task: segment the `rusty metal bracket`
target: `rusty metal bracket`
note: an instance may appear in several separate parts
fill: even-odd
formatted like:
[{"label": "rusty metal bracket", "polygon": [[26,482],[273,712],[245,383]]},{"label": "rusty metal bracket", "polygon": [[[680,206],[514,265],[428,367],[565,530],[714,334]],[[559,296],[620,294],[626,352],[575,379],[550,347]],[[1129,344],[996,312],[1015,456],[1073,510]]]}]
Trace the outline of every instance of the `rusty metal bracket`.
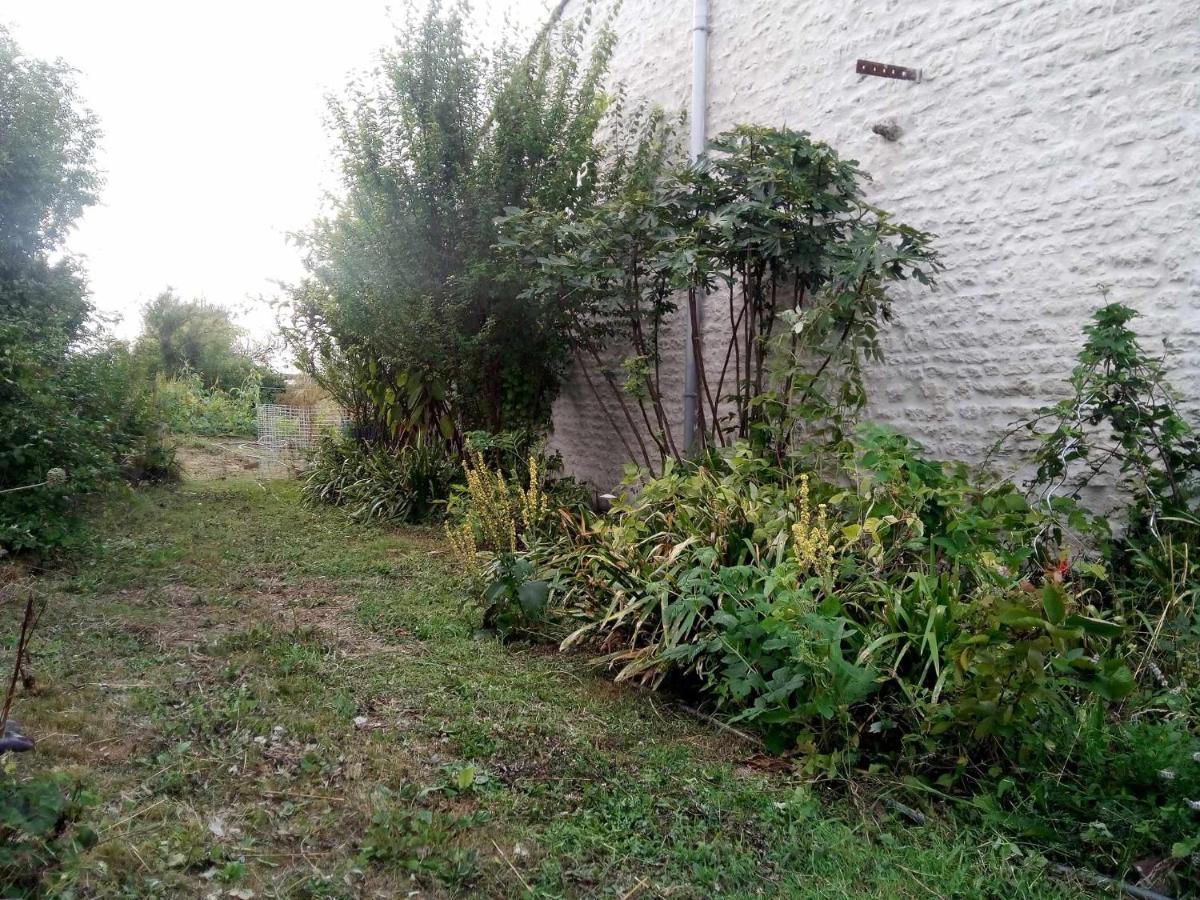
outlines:
[{"label": "rusty metal bracket", "polygon": [[912,68],[881,63],[862,59],[858,59],[856,65],[856,73],[864,75],[868,75],[919,82],[921,81],[921,70]]}]

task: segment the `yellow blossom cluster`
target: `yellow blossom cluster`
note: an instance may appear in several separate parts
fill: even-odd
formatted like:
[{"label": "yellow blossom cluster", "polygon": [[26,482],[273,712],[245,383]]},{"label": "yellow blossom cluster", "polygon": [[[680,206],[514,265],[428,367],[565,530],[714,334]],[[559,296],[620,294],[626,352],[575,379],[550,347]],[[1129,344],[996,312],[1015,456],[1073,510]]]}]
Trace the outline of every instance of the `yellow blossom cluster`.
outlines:
[{"label": "yellow blossom cluster", "polygon": [[463,573],[472,576],[478,573],[479,569],[478,549],[473,526],[468,522],[464,522],[455,528],[446,523],[445,531],[451,555],[455,562]]},{"label": "yellow blossom cluster", "polygon": [[517,552],[517,533],[512,498],[502,472],[493,472],[486,464],[481,453],[475,452],[472,464],[464,463],[468,494],[470,498],[472,514],[479,526],[486,550]]},{"label": "yellow blossom cluster", "polygon": [[514,553],[518,550],[518,534],[529,536],[542,524],[547,514],[548,500],[541,486],[540,466],[536,457],[529,458],[529,488],[510,487],[502,471],[489,468],[481,453],[476,452],[464,464],[468,501],[465,522],[454,528],[446,525],[446,533],[452,555],[470,571],[475,571],[480,551],[495,553],[507,552]]},{"label": "yellow blossom cluster", "polygon": [[826,504],[819,504],[814,512],[810,499],[808,475],[802,473],[797,501],[797,520],[791,527],[794,554],[802,571],[811,571],[821,575],[828,575],[832,570],[836,557],[836,549],[828,523]]},{"label": "yellow blossom cluster", "polygon": [[542,523],[547,511],[547,499],[540,486],[540,479],[538,461],[536,456],[529,456],[529,485],[527,490],[520,493],[519,498],[520,511],[523,526],[526,532],[532,532]]}]

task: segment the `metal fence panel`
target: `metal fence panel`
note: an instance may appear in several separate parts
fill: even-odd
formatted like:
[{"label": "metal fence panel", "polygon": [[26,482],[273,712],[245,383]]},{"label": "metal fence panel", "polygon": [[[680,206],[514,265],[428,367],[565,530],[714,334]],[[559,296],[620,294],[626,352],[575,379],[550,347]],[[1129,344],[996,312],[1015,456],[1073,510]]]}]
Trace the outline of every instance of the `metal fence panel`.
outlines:
[{"label": "metal fence panel", "polygon": [[308,407],[262,404],[257,407],[257,448],[264,463],[272,463],[295,470],[302,468],[311,452],[315,450],[323,436],[341,432],[349,425],[349,419],[344,410],[332,405]]}]

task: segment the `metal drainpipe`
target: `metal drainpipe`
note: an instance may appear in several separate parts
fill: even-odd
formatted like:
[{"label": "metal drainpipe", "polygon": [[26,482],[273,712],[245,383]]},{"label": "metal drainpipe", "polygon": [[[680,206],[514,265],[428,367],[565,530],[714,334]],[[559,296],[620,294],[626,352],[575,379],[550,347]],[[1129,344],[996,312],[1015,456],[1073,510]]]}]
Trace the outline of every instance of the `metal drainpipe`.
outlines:
[{"label": "metal drainpipe", "polygon": [[[708,0],[694,0],[694,14],[692,31],[693,57],[689,158],[694,163],[704,155],[706,148],[707,103],[708,14],[709,8]],[[683,443],[689,451],[697,446],[698,394],[699,373],[696,346],[703,339],[704,305],[702,297],[696,308],[696,334],[693,338],[692,315],[686,315],[685,376],[683,403]]]}]

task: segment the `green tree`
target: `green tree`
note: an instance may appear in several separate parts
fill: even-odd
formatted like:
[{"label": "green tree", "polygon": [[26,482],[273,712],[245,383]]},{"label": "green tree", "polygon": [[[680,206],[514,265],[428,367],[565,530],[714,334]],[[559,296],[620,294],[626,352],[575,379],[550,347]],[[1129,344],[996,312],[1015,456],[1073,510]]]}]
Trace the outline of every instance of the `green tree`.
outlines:
[{"label": "green tree", "polygon": [[39,254],[58,248],[85,208],[96,202],[100,180],[93,160],[99,132],[96,116],[80,105],[70,68],[60,61],[48,62],[24,57],[9,32],[0,27],[0,170],[0,254],[6,261],[38,259]]},{"label": "green tree", "polygon": [[239,342],[245,337],[244,329],[234,323],[227,309],[201,299],[183,299],[168,288],[143,307],[139,348],[155,370],[174,377],[190,371],[199,374],[207,387],[239,385],[257,366]]},{"label": "green tree", "polygon": [[147,422],[133,379],[128,349],[105,338],[94,324],[83,273],[77,263],[62,251],[62,243],[82,212],[94,202],[101,182],[93,159],[99,131],[95,116],[80,103],[69,66],[25,57],[9,33],[0,28],[0,526],[0,547],[46,548],[69,537],[71,497],[99,486],[120,472],[128,453],[146,432]]},{"label": "green tree", "polygon": [[[83,280],[70,258],[51,263],[48,255],[57,250],[84,209],[96,202],[100,181],[94,158],[99,131],[96,117],[79,103],[70,68],[61,62],[46,62],[24,56],[8,31],[0,27],[0,316],[6,328],[19,328],[23,340],[47,340],[64,347],[79,337],[90,312]],[[9,331],[7,341],[15,340],[18,334]]]},{"label": "green tree", "polygon": [[535,203],[557,209],[587,202],[593,188],[597,150],[592,136],[607,102],[599,87],[612,40],[604,31],[585,60],[582,29],[570,28],[545,35],[529,53],[475,47],[466,35],[466,5],[435,2],[400,33],[372,78],[352,84],[345,97],[331,105],[331,117],[341,156],[342,190],[335,213],[302,236],[310,276],[291,291],[293,318],[289,334],[304,366],[353,409],[371,433],[399,444],[428,433],[452,437],[462,428],[544,429],[567,356],[559,334],[521,299],[522,278],[495,253],[496,219],[508,207]]},{"label": "green tree", "polygon": [[[927,284],[939,267],[928,235],[893,221],[887,213],[866,204],[863,172],[828,146],[792,130],[743,125],[717,136],[701,164],[671,164],[670,133],[652,119],[637,147],[625,151],[613,177],[606,177],[590,209],[513,209],[499,224],[502,242],[526,270],[529,287],[522,299],[530,307],[556,317],[610,426],[630,457],[652,470],[670,457],[682,462],[689,449],[672,430],[673,410],[664,402],[660,374],[660,337],[672,316],[697,316],[712,295],[726,301],[730,337],[707,351],[696,341],[699,375],[697,443],[716,449],[744,439],[782,460],[799,441],[810,442],[819,435],[833,443],[845,438],[848,424],[866,402],[862,369],[868,360],[882,358],[877,333],[891,319],[891,286],[908,278]],[[604,364],[605,350],[625,353],[619,367]],[[604,381],[588,374],[587,363]]]}]

